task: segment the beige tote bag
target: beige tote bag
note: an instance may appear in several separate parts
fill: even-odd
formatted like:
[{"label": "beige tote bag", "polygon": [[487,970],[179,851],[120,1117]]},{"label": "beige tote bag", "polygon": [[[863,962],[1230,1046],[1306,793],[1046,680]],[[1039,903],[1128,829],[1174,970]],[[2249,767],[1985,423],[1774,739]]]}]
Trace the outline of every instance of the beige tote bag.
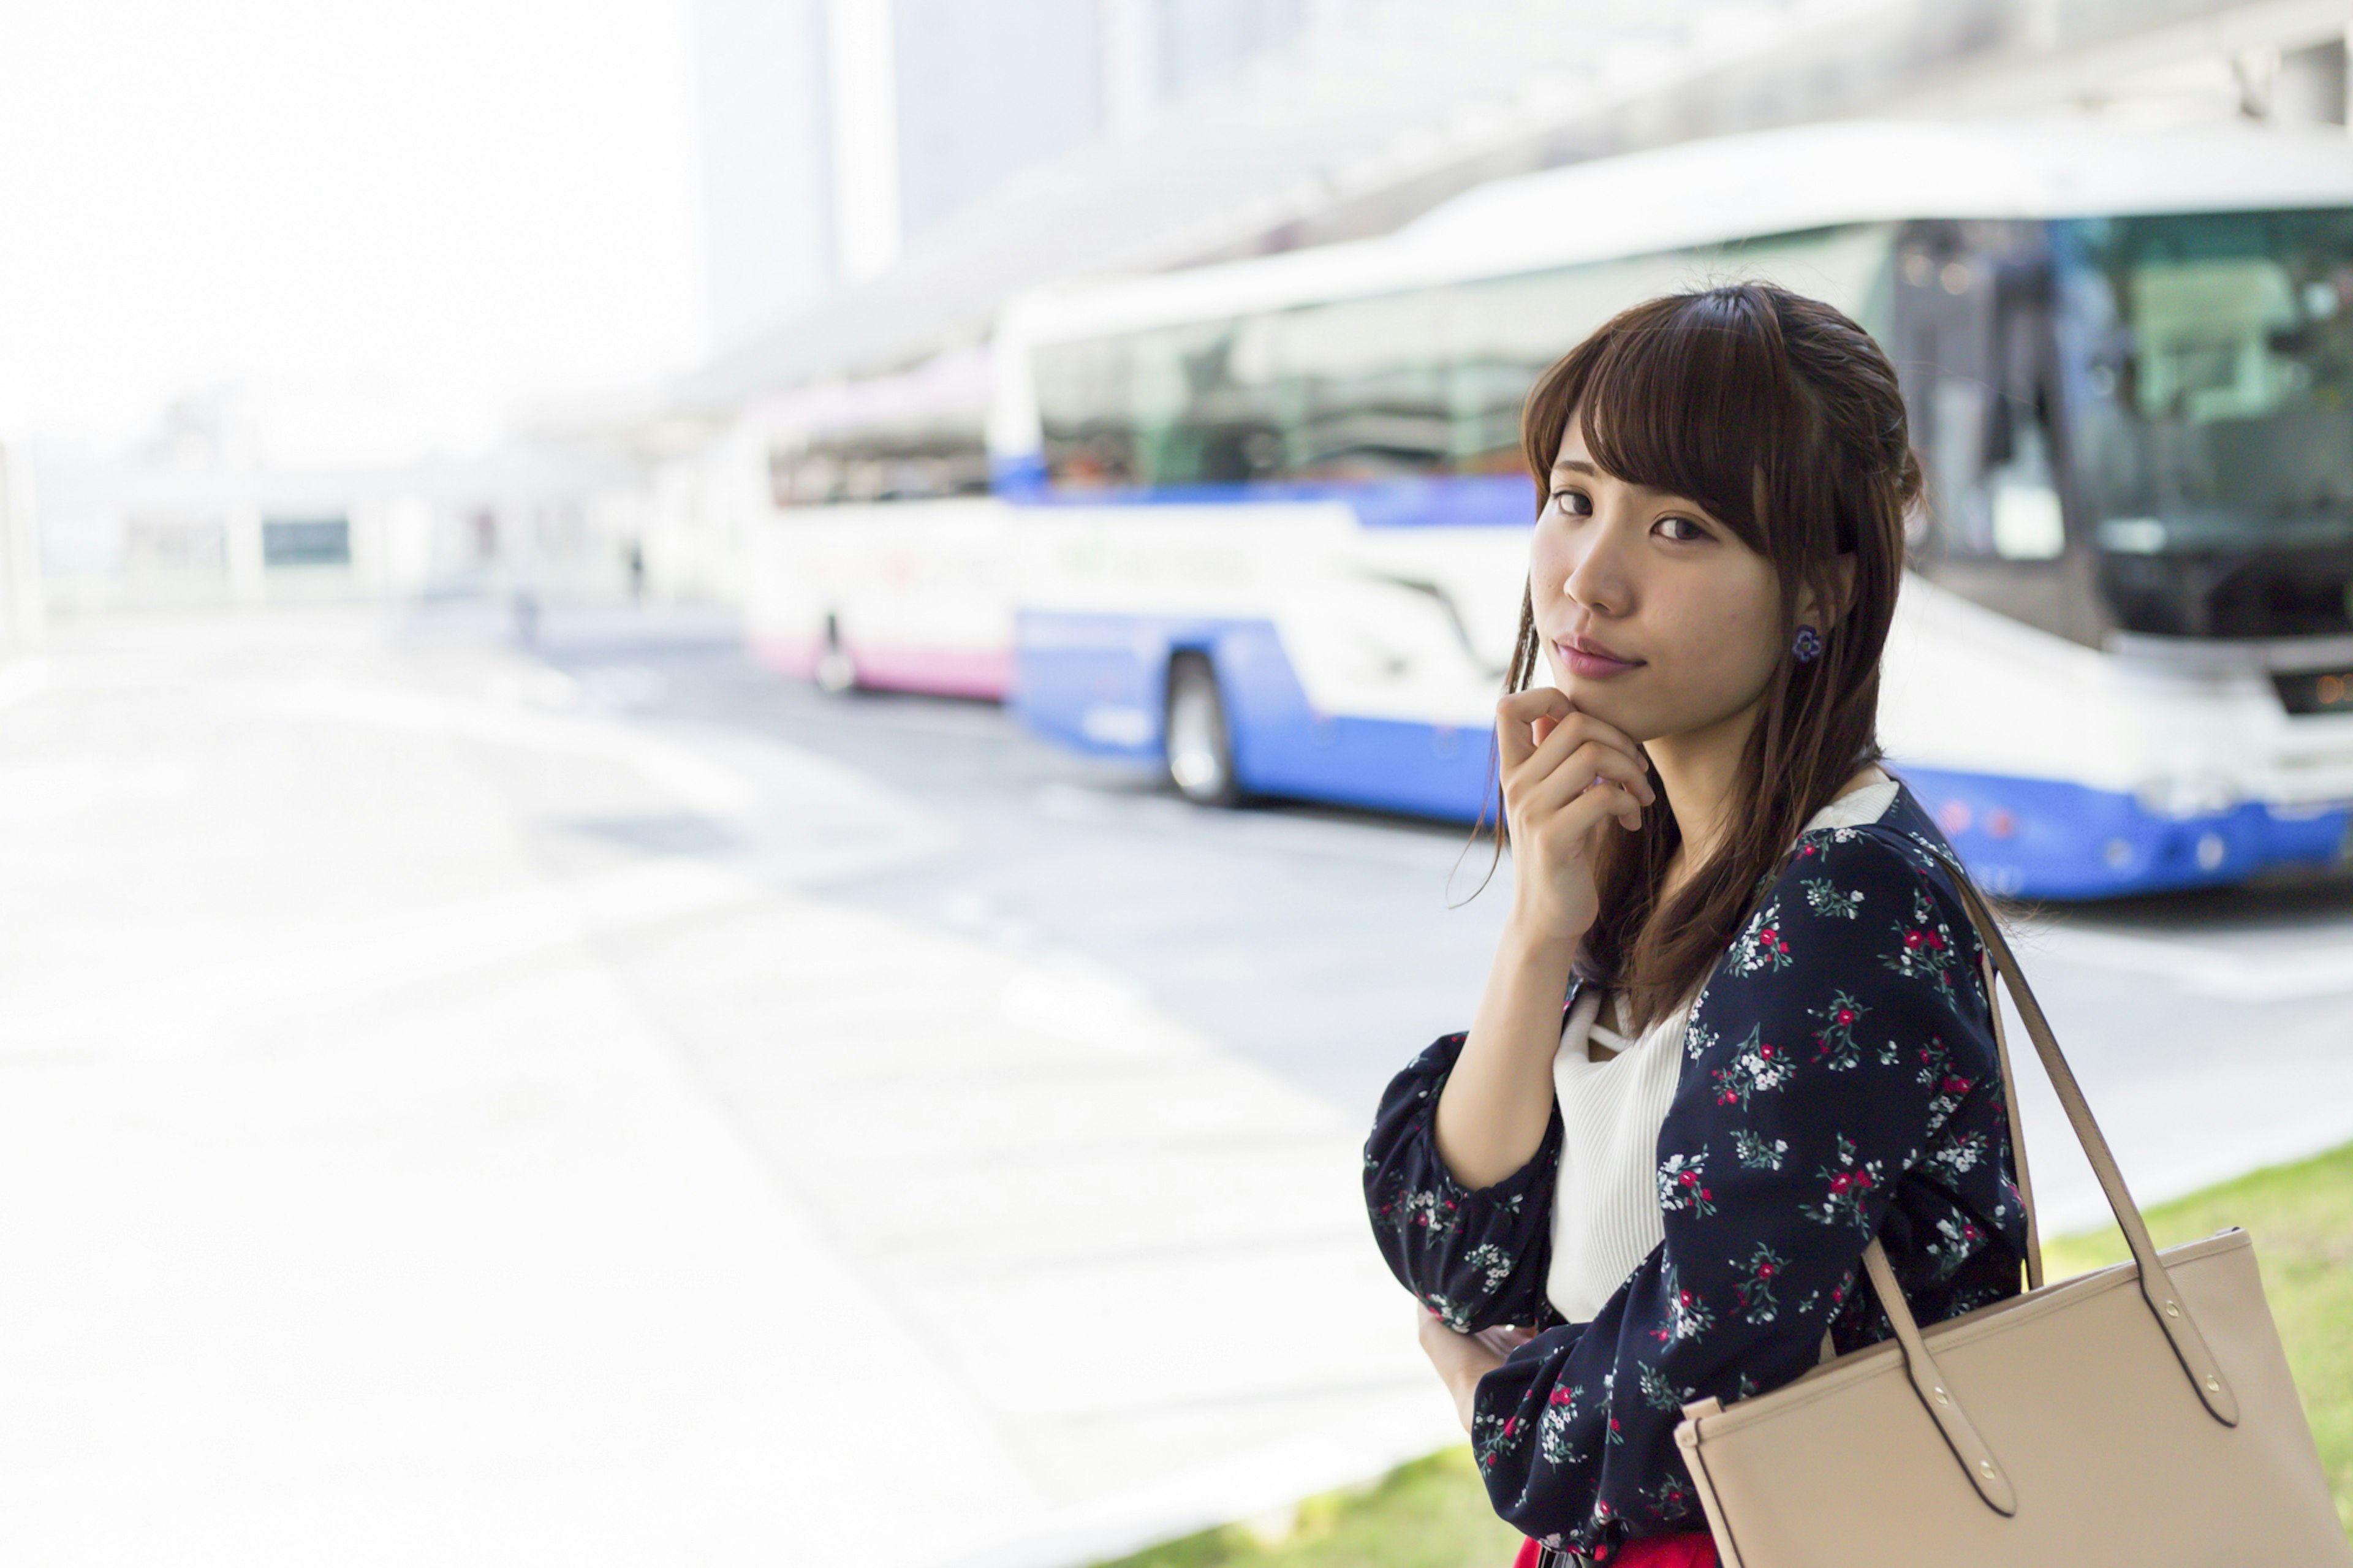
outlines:
[{"label": "beige tote bag", "polygon": [[1897,1337],[1822,1363],[1788,1385],[1725,1408],[1715,1398],[1686,1405],[1676,1436],[1725,1568],[2075,1568],[2111,1563],[2149,1568],[2348,1568],[2353,1562],[2263,1295],[2249,1237],[2239,1228],[2158,1252],[2031,991],[1977,889],[1958,878],[1971,921],[2010,991],[2128,1243],[2135,1260],[2046,1286],[2010,1057],[1997,1002],[1995,1024],[2028,1228],[2028,1292],[1920,1330],[1875,1238],[1863,1254],[1864,1269]]}]

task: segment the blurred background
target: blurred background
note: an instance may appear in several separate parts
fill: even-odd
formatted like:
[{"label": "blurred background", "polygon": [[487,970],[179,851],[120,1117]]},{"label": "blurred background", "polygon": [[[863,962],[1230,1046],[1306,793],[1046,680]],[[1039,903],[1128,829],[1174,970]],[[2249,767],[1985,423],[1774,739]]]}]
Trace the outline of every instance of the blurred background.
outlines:
[{"label": "blurred background", "polygon": [[[1620,306],[1668,289],[1753,276],[1833,300],[1889,347],[1928,472],[1881,715],[1891,759],[1989,889],[2160,1238],[2251,1228],[2349,1528],[2353,1519],[2353,186],[2343,0],[0,0],[0,1510],[16,1562],[747,1563],[1052,1568],[1108,1562],[1502,1564],[1511,1553],[1361,1216],[1358,1151],[1389,1075],[1471,1014],[1507,900],[1509,862],[1472,837],[1534,510],[1515,418],[1535,374]],[[2100,1262],[2105,1210],[2038,1074],[2025,1094],[2045,1228]]]}]

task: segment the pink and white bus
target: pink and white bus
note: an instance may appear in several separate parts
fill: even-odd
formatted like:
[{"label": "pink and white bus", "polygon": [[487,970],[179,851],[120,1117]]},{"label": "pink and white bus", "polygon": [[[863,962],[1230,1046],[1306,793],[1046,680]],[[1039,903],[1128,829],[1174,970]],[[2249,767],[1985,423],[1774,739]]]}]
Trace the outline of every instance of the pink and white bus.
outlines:
[{"label": "pink and white bus", "polygon": [[803,388],[763,405],[752,414],[766,468],[765,493],[746,539],[745,626],[752,651],[772,668],[833,690],[868,687],[1002,700],[1013,672],[1012,546],[1008,507],[990,494],[985,429],[992,383],[986,348],[947,353],[902,374]]}]

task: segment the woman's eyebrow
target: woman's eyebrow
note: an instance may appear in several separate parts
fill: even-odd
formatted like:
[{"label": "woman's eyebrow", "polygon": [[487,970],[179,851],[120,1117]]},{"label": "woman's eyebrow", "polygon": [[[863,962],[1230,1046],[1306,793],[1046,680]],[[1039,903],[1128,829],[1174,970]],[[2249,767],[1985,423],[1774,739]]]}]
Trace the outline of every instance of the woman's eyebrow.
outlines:
[{"label": "woman's eyebrow", "polygon": [[1590,476],[1598,475],[1599,470],[1591,463],[1577,459],[1564,458],[1555,464],[1552,470],[1553,474],[1576,473]]}]

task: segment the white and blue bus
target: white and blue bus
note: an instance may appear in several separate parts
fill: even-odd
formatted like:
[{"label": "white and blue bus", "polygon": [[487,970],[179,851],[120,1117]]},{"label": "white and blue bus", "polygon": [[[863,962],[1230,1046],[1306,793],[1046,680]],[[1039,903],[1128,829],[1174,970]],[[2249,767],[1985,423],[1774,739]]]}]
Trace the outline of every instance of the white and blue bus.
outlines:
[{"label": "white and blue bus", "polygon": [[2147,129],[2057,120],[2029,124],[1844,123],[1745,135],[1515,178],[1473,191],[1387,237],[1171,273],[1066,286],[1018,300],[999,322],[991,460],[1020,545],[1013,703],[1029,725],[1082,748],[1164,764],[1180,790],[1208,803],[1259,793],[1470,819],[1486,798],[1493,712],[1515,627],[1535,499],[1516,443],[1521,402],[1538,371],[1620,307],[1673,288],[1760,278],[1838,303],[1875,334],[1896,362],[1930,480],[1887,658],[1881,731],[1891,757],[1989,888],[2063,899],[2239,880],[2271,866],[2344,858],[2353,814],[2353,141],[2339,130]]}]

